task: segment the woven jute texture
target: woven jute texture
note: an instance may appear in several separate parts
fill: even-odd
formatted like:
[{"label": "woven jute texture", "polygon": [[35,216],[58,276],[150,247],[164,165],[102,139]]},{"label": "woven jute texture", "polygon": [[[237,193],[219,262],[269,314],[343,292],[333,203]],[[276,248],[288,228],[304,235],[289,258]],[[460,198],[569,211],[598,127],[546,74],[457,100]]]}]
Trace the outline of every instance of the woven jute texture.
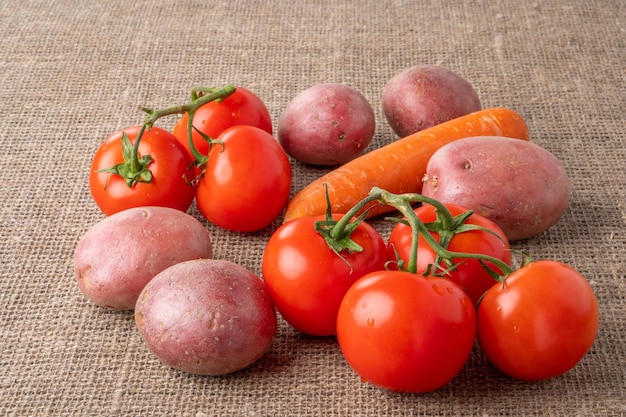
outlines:
[{"label": "woven jute texture", "polygon": [[[626,117],[626,3],[620,0],[474,1],[383,0],[352,2],[317,0],[307,2],[236,0],[231,1],[3,0],[0,5],[0,259],[0,416],[412,416],[576,416],[625,415],[626,321]],[[409,66],[428,63],[446,65],[472,82],[485,107],[510,107],[527,119],[532,141],[551,151],[564,163],[572,184],[571,204],[562,220],[543,234],[512,245],[539,259],[556,259],[575,267],[590,281],[600,305],[599,335],[591,350],[575,368],[561,377],[537,383],[519,382],[501,375],[476,348],[465,368],[452,382],[434,393],[409,395],[389,392],[362,382],[345,361],[335,339],[305,337],[280,319],[277,337],[269,353],[244,371],[221,377],[198,377],[170,369],[150,354],[140,338],[131,312],[115,312],[95,306],[79,293],[71,261],[78,238],[104,217],[90,197],[87,179],[91,159],[101,140],[117,129],[141,123],[144,117],[138,106],[158,108],[186,101],[192,85],[219,86],[231,83],[252,89],[268,104],[275,126],[284,107],[298,92],[316,83],[339,81],[364,93],[376,111],[377,131],[368,151],[396,139],[381,112],[381,90],[388,79]],[[279,218],[270,228],[251,234],[230,233],[204,222],[214,241],[214,256],[241,264],[260,275],[260,261],[267,239],[280,223]],[[292,194],[325,172],[292,161],[294,179]],[[387,222],[379,218],[371,223],[387,234]],[[176,119],[166,118],[158,124],[169,129]],[[189,212],[199,217],[195,205]]]}]

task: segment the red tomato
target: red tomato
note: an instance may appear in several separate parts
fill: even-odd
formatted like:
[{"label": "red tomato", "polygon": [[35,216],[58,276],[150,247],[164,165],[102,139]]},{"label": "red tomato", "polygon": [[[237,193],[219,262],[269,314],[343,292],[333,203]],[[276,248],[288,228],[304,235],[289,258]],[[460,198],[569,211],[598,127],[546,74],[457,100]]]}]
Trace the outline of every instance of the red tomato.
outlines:
[{"label": "red tomato", "polygon": [[286,321],[299,331],[315,336],[330,336],[336,333],[337,314],[342,298],[350,286],[364,274],[377,270],[383,270],[386,261],[388,260],[384,241],[375,229],[365,222],[361,222],[351,235],[351,239],[362,247],[363,251],[342,251],[339,255],[331,250],[323,237],[315,229],[315,221],[323,220],[326,216],[298,218],[282,225],[271,237],[264,252],[262,266],[264,280],[278,310]]},{"label": "red tomato", "polygon": [[[482,226],[496,233],[501,239],[488,232],[479,230],[469,231],[457,234],[450,240],[448,250],[463,253],[474,253],[488,255],[501,260],[507,264],[511,265],[511,253],[508,241],[503,231],[493,222],[485,217],[474,213],[468,219],[465,223]],[[468,294],[475,305],[482,295],[497,282],[494,279],[476,259],[459,259],[452,260],[457,267],[444,276],[459,284]],[[388,241],[388,250],[392,259],[396,259],[396,251],[402,261],[408,262],[411,252],[412,232],[410,227],[399,222],[391,232]],[[420,234],[418,241],[417,266],[417,273],[422,274],[427,270],[428,266],[436,262],[436,254]],[[436,215],[434,206],[427,204],[414,210],[423,223],[435,221]],[[453,216],[466,212],[464,208],[450,204],[445,204]],[[431,232],[432,236],[439,242],[439,233]],[[486,263],[497,272],[502,272],[492,264]],[[443,272],[441,270],[433,270],[435,274]]]},{"label": "red tomato", "polygon": [[597,335],[599,314],[597,300],[591,287],[577,271],[565,264],[555,261],[546,260],[532,263],[515,271],[506,278],[504,285],[496,285],[485,294],[477,309],[477,332],[479,344],[489,361],[502,372],[517,379],[526,380],[540,380],[559,376],[574,367],[590,349]]},{"label": "red tomato", "polygon": [[456,284],[445,278],[429,278],[407,272],[391,271],[381,271],[368,274],[360,279],[348,290],[339,309],[337,325],[337,337],[341,350],[347,361],[363,380],[389,390],[414,393],[433,391],[445,385],[455,377],[467,361],[474,345],[476,329],[475,309],[466,293]]},{"label": "red tomato", "polygon": [[240,232],[250,232],[259,230],[267,226],[279,216],[288,201],[291,185],[291,167],[287,155],[274,137],[262,129],[251,126],[239,125],[227,129],[217,138],[221,143],[214,146],[209,155],[206,167],[206,172],[199,182],[196,197],[196,202],[201,213],[211,222],[225,229]]},{"label": "red tomato", "polygon": [[130,188],[122,176],[105,172],[95,172],[125,162],[122,147],[122,132],[126,133],[133,145],[141,127],[135,126],[114,133],[105,140],[97,150],[92,161],[89,178],[89,183],[92,196],[99,207],[107,216],[126,209],[139,206],[163,206],[186,211],[193,200],[196,188],[190,184],[195,174],[191,158],[185,149],[170,132],[154,126],[149,130],[145,130],[140,141],[138,149],[140,157],[150,156],[153,160],[146,166],[152,176],[151,182],[137,182]]},{"label": "red tomato", "polygon": [[[193,123],[194,127],[211,138],[216,139],[225,129],[237,125],[246,125],[255,126],[272,134],[272,128],[271,115],[262,100],[251,91],[242,87],[237,87],[235,92],[222,101],[212,101],[200,107],[194,114]],[[182,117],[174,126],[173,133],[184,146],[189,150],[188,135],[188,114],[184,113]],[[203,155],[207,155],[209,150],[209,143],[194,129],[192,133],[192,138],[195,148]]]}]

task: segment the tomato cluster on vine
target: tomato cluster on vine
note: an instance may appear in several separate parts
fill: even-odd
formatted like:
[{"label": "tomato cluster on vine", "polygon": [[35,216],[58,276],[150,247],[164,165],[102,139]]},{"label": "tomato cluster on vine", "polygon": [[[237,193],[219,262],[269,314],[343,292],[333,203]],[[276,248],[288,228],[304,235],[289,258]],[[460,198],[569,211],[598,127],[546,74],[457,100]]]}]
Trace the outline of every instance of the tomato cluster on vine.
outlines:
[{"label": "tomato cluster on vine", "polygon": [[[211,222],[226,229],[239,232],[253,232],[266,227],[279,216],[287,202],[291,188],[291,167],[287,155],[272,135],[271,117],[263,101],[250,90],[229,85],[220,89],[193,88],[190,103],[161,110],[142,109],[149,115],[143,124],[116,132],[106,139],[97,150],[92,161],[89,184],[92,196],[104,214],[109,215],[129,208],[141,206],[162,206],[187,211],[195,198],[199,211]],[[182,114],[171,132],[153,125],[157,119],[172,114]],[[266,199],[269,191],[274,198]]]},{"label": "tomato cluster on vine", "polygon": [[[503,231],[494,223],[475,213],[416,194],[396,195],[374,188],[370,195],[341,217],[329,212],[325,218],[302,217],[283,224],[269,240],[263,259],[263,276],[278,309],[285,320],[301,332],[317,336],[335,336],[346,360],[362,380],[389,390],[416,393],[436,390],[450,382],[465,365],[477,340],[482,352],[495,367],[509,376],[524,380],[539,380],[559,376],[574,367],[591,348],[598,330],[598,306],[593,290],[581,274],[565,264],[550,260],[523,263],[516,271],[511,265],[512,252]],[[356,214],[374,200],[394,207],[402,213],[385,244],[380,235]],[[419,202],[421,206],[414,209],[409,202]]]}]

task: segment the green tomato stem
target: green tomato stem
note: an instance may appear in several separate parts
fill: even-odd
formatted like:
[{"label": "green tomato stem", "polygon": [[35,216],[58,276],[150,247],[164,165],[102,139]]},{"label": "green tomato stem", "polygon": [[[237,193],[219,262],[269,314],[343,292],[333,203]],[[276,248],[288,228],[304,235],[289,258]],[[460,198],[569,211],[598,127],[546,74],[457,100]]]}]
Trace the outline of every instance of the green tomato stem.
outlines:
[{"label": "green tomato stem", "polygon": [[130,172],[135,173],[139,172],[142,168],[139,159],[139,150],[138,152],[140,140],[146,128],[145,124],[142,124],[133,145],[133,150],[131,154],[131,157],[129,161],[130,167]]},{"label": "green tomato stem", "polygon": [[[188,132],[188,140],[191,153],[198,164],[203,163],[206,157],[200,153],[194,145],[192,139],[192,126],[193,116],[198,108],[212,101],[222,100],[233,94],[237,89],[232,85],[227,85],[219,89],[202,87],[194,87],[191,94],[192,100],[185,104],[173,106],[163,109],[157,110],[146,108],[140,108],[148,115],[142,124],[135,140],[131,154],[125,164],[128,164],[126,169],[118,167],[114,172],[125,172],[127,182],[131,188],[135,183],[134,179],[138,173],[146,169],[141,163],[138,150],[141,139],[145,131],[151,129],[156,121],[161,118],[166,116],[175,114],[188,113],[189,117]],[[113,172],[114,167],[110,167],[107,172]],[[134,181],[127,181],[132,178]]]},{"label": "green tomato stem", "polygon": [[[381,202],[395,208],[403,214],[407,219],[413,231],[413,245],[409,262],[406,271],[416,273],[417,257],[417,249],[418,233],[424,239],[440,258],[451,260],[455,258],[477,259],[494,264],[506,275],[510,274],[512,271],[511,267],[501,260],[497,258],[484,254],[455,252],[450,251],[439,243],[431,234],[424,224],[416,214],[410,204],[412,202],[420,202],[433,205],[438,212],[443,215],[444,224],[447,223],[451,228],[454,218],[446,207],[440,202],[436,200],[417,193],[409,193],[401,195],[393,194],[381,189],[374,187],[370,194],[378,195]],[[461,217],[465,219],[468,217]]]},{"label": "green tomato stem", "polygon": [[[510,274],[513,270],[509,265],[497,258],[482,254],[472,253],[463,253],[450,251],[435,239],[414,211],[412,203],[424,203],[432,205],[437,211],[443,227],[443,232],[451,231],[471,215],[471,211],[463,214],[455,218],[444,204],[436,200],[417,193],[394,194],[374,186],[369,194],[355,205],[335,224],[330,233],[331,237],[337,237],[342,235],[346,227],[350,224],[351,220],[374,202],[378,202],[392,207],[399,211],[406,219],[413,232],[411,255],[406,268],[406,272],[417,273],[417,265],[418,236],[421,235],[426,242],[441,259],[451,260],[457,258],[471,258],[491,263],[500,269],[505,276]],[[446,245],[453,235],[452,231],[444,244]]]},{"label": "green tomato stem", "polygon": [[205,157],[197,149],[193,141],[193,137],[192,132],[194,128],[193,126],[193,122],[195,111],[188,111],[187,128],[187,139],[189,148],[195,161],[198,163]]},{"label": "green tomato stem", "polygon": [[[192,97],[197,97],[197,98],[187,103],[166,108],[159,110],[154,110],[145,108],[141,109],[148,113],[148,117],[144,120],[144,124],[148,129],[160,118],[168,115],[194,112],[203,105],[216,100],[222,100],[233,94],[237,89],[232,85],[227,85],[218,89],[207,89],[200,87],[194,87],[193,90]],[[194,91],[208,91],[209,94],[199,96]]]},{"label": "green tomato stem", "polygon": [[[219,101],[223,100],[234,93],[237,88],[230,84],[218,89],[203,87],[193,87],[191,94],[191,101],[185,104],[173,106],[160,110],[156,110],[145,108],[141,109],[149,115],[144,121],[142,128],[151,128],[159,118],[170,115],[188,113],[188,142],[190,150],[194,158],[198,163],[202,163],[206,157],[197,150],[192,139],[193,121],[193,117],[196,111],[202,106],[212,101]],[[137,135],[137,143],[141,136]],[[143,133],[143,129],[140,133]]]}]

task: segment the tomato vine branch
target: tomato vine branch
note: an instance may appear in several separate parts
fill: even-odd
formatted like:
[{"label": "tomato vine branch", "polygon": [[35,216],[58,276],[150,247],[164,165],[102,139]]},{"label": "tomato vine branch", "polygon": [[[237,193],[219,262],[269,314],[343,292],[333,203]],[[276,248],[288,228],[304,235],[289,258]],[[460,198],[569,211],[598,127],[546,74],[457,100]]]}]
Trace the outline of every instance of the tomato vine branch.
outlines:
[{"label": "tomato vine branch", "polygon": [[[452,267],[451,260],[456,259],[478,259],[486,269],[490,269],[485,263],[493,264],[502,271],[503,276],[509,275],[513,271],[511,267],[500,259],[483,254],[454,252],[447,249],[448,243],[455,234],[473,230],[483,230],[498,236],[493,232],[480,226],[466,224],[465,221],[474,213],[469,210],[454,217],[446,206],[437,200],[430,198],[418,193],[394,194],[374,186],[369,194],[355,205],[337,221],[333,225],[329,234],[331,238],[342,236],[355,217],[359,218],[364,217],[362,212],[376,202],[393,207],[405,217],[402,221],[409,225],[413,231],[411,255],[406,267],[406,272],[417,273],[417,262],[418,236],[420,235],[433,250],[437,254],[438,260],[444,259]],[[412,203],[423,203],[433,205],[437,213],[437,221],[425,224],[414,211]],[[436,231],[440,237],[439,242],[430,234],[431,230]]]},{"label": "tomato vine branch", "polygon": [[[143,135],[146,130],[150,130],[158,119],[169,115],[187,113],[189,117],[188,141],[190,150],[197,164],[200,165],[206,162],[206,156],[201,154],[194,145],[192,139],[192,123],[194,113],[202,106],[212,101],[221,101],[236,92],[236,87],[230,84],[220,88],[193,87],[191,93],[191,101],[185,104],[173,106],[158,110],[143,107],[139,108],[147,114],[132,146],[127,136],[123,134],[123,152],[124,162],[98,171],[118,175],[124,178],[128,187],[132,187],[138,182],[144,182],[148,183],[152,181],[152,174],[147,166],[153,161],[150,155],[139,156],[139,146]],[[216,143],[212,139],[202,135],[211,144]]]},{"label": "tomato vine branch", "polygon": [[[141,110],[147,113],[148,117],[144,121],[143,125],[149,129],[160,118],[169,115],[195,112],[199,107],[212,101],[221,100],[225,99],[236,91],[236,87],[232,85],[227,85],[219,89],[199,87],[194,87],[192,90],[192,99],[190,102],[180,105],[172,106],[164,109],[158,110],[142,107]],[[196,91],[203,91],[208,92],[208,94],[198,95]]]}]

